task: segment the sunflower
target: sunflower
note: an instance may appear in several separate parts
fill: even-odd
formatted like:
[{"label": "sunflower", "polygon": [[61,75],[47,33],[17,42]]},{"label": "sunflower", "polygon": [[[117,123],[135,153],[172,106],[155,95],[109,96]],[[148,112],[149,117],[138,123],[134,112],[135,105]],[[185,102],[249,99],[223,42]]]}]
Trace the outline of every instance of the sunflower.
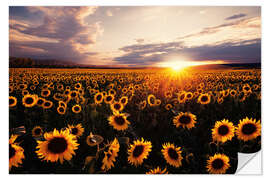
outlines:
[{"label": "sunflower", "polygon": [[196,118],[197,119],[195,115],[189,112],[184,112],[186,113],[181,112],[176,116],[174,117],[173,121],[174,125],[178,128],[180,126],[184,127],[182,128],[186,128],[190,129],[194,127],[196,122]]},{"label": "sunflower", "polygon": [[170,110],[173,106],[170,104],[166,104],[165,107],[166,110]]},{"label": "sunflower", "polygon": [[17,98],[12,96],[9,96],[9,107],[13,107],[17,105]]},{"label": "sunflower", "polygon": [[261,135],[261,127],[260,120],[256,122],[256,119],[254,119],[250,118],[250,119],[246,117],[246,118],[240,121],[237,128],[236,126],[236,134],[238,138],[239,139],[245,141],[251,140],[256,138],[257,137]]},{"label": "sunflower", "polygon": [[186,94],[186,98],[187,100],[191,100],[193,97],[193,93],[191,92],[187,92]]},{"label": "sunflower", "polygon": [[149,96],[148,94],[147,101],[150,106],[155,106],[156,98],[153,94],[150,94]]},{"label": "sunflower", "polygon": [[40,137],[43,133],[43,129],[39,126],[35,126],[32,130],[32,136],[35,137]]},{"label": "sunflower", "polygon": [[27,94],[29,95],[25,95],[22,99],[22,102],[25,107],[32,107],[36,105],[38,98],[38,96],[37,95],[33,95]]},{"label": "sunflower", "polygon": [[102,140],[104,140],[102,136],[97,135],[93,135],[91,131],[90,133],[87,137],[86,139],[86,143],[90,146],[94,146],[98,145],[104,141]]},{"label": "sunflower", "polygon": [[186,99],[186,94],[187,93],[183,92],[179,94],[177,98],[179,103],[184,103]]},{"label": "sunflower", "polygon": [[98,104],[102,103],[103,99],[103,94],[101,93],[96,93],[94,97],[95,103]]},{"label": "sunflower", "polygon": [[74,90],[72,92],[71,90],[69,94],[72,100],[73,99],[74,99],[78,97],[78,92]]},{"label": "sunflower", "polygon": [[66,108],[67,106],[67,105],[64,101],[60,101],[59,100],[58,105],[63,107]]},{"label": "sunflower", "polygon": [[49,89],[43,89],[41,92],[41,96],[43,97],[47,97],[50,96],[51,92]]},{"label": "sunflower", "polygon": [[161,151],[164,157],[168,164],[169,164],[175,167],[179,167],[182,166],[182,160],[183,158],[181,154],[183,152],[179,150],[181,149],[180,147],[176,147],[174,144],[166,143],[164,144],[163,145],[163,149]]},{"label": "sunflower", "polygon": [[207,161],[207,165],[206,167],[208,172],[212,174],[222,174],[226,173],[226,171],[230,166],[229,161],[229,157],[223,154],[216,154],[213,156],[209,157],[209,159]]},{"label": "sunflower", "polygon": [[45,101],[42,106],[44,110],[45,109],[49,109],[53,106],[53,102],[48,100],[45,100]]},{"label": "sunflower", "polygon": [[46,100],[44,98],[38,97],[37,104],[36,102],[37,106],[42,107],[44,103]]},{"label": "sunflower", "polygon": [[201,94],[198,98],[198,103],[203,104],[209,104],[211,100],[211,96],[209,94],[205,93],[206,94]]},{"label": "sunflower", "polygon": [[232,139],[234,136],[235,127],[234,127],[233,123],[228,121],[229,120],[224,119],[221,121],[217,121],[215,124],[214,128],[212,130],[212,137],[214,141],[222,142],[223,143],[227,141],[228,140],[232,140]]},{"label": "sunflower", "polygon": [[61,165],[62,164],[64,160],[70,160],[75,153],[74,150],[78,149],[79,144],[77,144],[77,141],[74,135],[70,134],[68,130],[63,130],[59,131],[55,129],[54,130],[54,131],[49,133],[45,133],[44,135],[45,141],[37,141],[38,145],[37,146],[37,150],[36,152],[39,158],[43,160],[54,162],[60,160]]},{"label": "sunflower", "polygon": [[124,109],[124,105],[119,102],[116,101],[114,102],[110,105],[110,107],[113,112],[116,111],[122,111]]},{"label": "sunflower", "polygon": [[63,106],[58,106],[57,109],[58,114],[62,114],[61,115],[65,114],[66,110],[67,109]]},{"label": "sunflower", "polygon": [[81,124],[77,124],[76,126],[72,125],[68,125],[68,130],[69,128],[70,133],[77,137],[83,136],[82,135],[84,131],[84,129]]},{"label": "sunflower", "polygon": [[76,113],[76,114],[81,112],[81,106],[77,104],[78,105],[74,105],[72,108],[72,112]]},{"label": "sunflower", "polygon": [[106,95],[104,98],[104,102],[107,104],[112,104],[112,103],[114,100],[114,96],[109,94],[110,95]]},{"label": "sunflower", "polygon": [[160,167],[156,167],[158,168],[152,169],[148,172],[145,173],[147,174],[168,174],[168,172],[166,168],[163,169],[163,171]]},{"label": "sunflower", "polygon": [[145,109],[145,108],[147,104],[146,100],[143,101],[138,104],[138,108],[141,110]]},{"label": "sunflower", "polygon": [[126,96],[124,96],[120,98],[119,102],[125,106],[128,102],[128,97]]},{"label": "sunflower", "polygon": [[126,115],[124,113],[120,113],[117,111],[113,111],[113,115],[111,115],[108,119],[110,125],[114,127],[113,128],[119,131],[122,131],[127,129],[129,124],[131,123],[127,120],[127,119]]},{"label": "sunflower", "polygon": [[118,155],[118,154],[120,147],[118,140],[115,137],[114,141],[112,141],[108,149],[108,151],[104,151],[104,155],[105,155],[102,161],[102,163],[103,163],[101,168],[103,171],[107,171],[113,167],[114,167],[114,162],[117,160],[115,159]]},{"label": "sunflower", "polygon": [[133,165],[137,166],[142,164],[144,159],[147,159],[148,156],[151,151],[152,145],[150,141],[144,141],[144,140],[142,137],[140,142],[140,140],[134,140],[133,143],[128,150],[128,162]]},{"label": "sunflower", "polygon": [[17,135],[11,135],[10,139],[9,140],[9,171],[13,166],[15,167],[19,167],[19,164],[22,164],[22,159],[24,159],[25,158],[24,153],[24,149],[17,144],[19,143],[15,143],[15,141],[17,137]]},{"label": "sunflower", "polygon": [[110,93],[108,94],[115,96],[116,95],[116,91],[114,89],[110,89],[108,92]]}]

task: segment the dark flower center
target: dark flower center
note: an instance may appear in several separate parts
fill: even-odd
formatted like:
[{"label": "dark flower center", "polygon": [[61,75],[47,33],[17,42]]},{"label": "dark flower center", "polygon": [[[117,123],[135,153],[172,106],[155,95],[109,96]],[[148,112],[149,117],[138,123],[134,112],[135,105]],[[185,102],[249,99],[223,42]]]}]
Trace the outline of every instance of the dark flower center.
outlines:
[{"label": "dark flower center", "polygon": [[121,108],[120,103],[119,105],[118,103],[114,105],[114,108],[118,110],[119,109]]},{"label": "dark flower center", "polygon": [[77,135],[78,133],[78,128],[72,128],[71,131],[72,134]]},{"label": "dark flower center", "polygon": [[48,149],[51,153],[56,154],[62,153],[66,150],[68,145],[67,142],[64,138],[60,137],[57,137],[53,138],[53,139],[49,141],[48,145]]},{"label": "dark flower center", "polygon": [[27,97],[25,101],[26,103],[27,104],[32,104],[34,101],[32,97],[28,97],[28,99]]},{"label": "dark flower center", "polygon": [[50,92],[47,91],[43,91],[43,94],[46,95]]},{"label": "dark flower center", "polygon": [[121,103],[125,104],[126,100],[127,99],[123,99],[122,98]]},{"label": "dark flower center", "polygon": [[34,130],[34,134],[36,135],[40,135],[41,134],[41,130],[42,129],[38,128]]},{"label": "dark flower center", "polygon": [[49,107],[50,105],[50,103],[49,102],[45,102],[44,106]]},{"label": "dark flower center", "polygon": [[244,89],[247,91],[251,90],[250,89],[247,85]]},{"label": "dark flower center", "polygon": [[99,101],[101,100],[102,96],[100,95],[98,95],[96,99]]},{"label": "dark flower center", "polygon": [[212,167],[215,169],[221,169],[224,165],[224,164],[223,160],[219,159],[215,159],[212,163]]},{"label": "dark flower center", "polygon": [[136,158],[140,156],[143,152],[144,150],[144,146],[142,145],[138,145],[134,148],[133,155],[135,158]]},{"label": "dark flower center", "polygon": [[187,94],[187,98],[190,98],[191,96],[191,94]]},{"label": "dark flower center", "polygon": [[255,125],[251,123],[246,123],[248,124],[243,125],[242,129],[242,133],[248,135],[250,135],[254,133],[257,129]]},{"label": "dark flower center", "polygon": [[113,100],[112,99],[112,97],[111,96],[107,96],[106,100],[109,101]]},{"label": "dark flower center", "polygon": [[9,146],[9,159],[13,157],[15,155],[16,151],[11,145],[10,143]]},{"label": "dark flower center", "polygon": [[43,102],[42,98],[41,100],[40,98],[37,102],[38,105],[41,105]]},{"label": "dark flower center", "polygon": [[228,134],[229,131],[228,126],[224,125],[221,125],[218,129],[218,133],[223,136],[227,134]]},{"label": "dark flower center", "polygon": [[9,103],[10,105],[14,103],[15,102],[14,99],[9,99]]},{"label": "dark flower center", "polygon": [[189,124],[191,121],[191,117],[186,115],[184,115],[179,118],[179,122],[182,124]]},{"label": "dark flower center", "polygon": [[175,149],[171,148],[168,149],[168,154],[171,159],[177,160],[178,158],[178,154]]},{"label": "dark flower center", "polygon": [[71,95],[71,97],[76,97],[76,93],[74,92],[72,92]]},{"label": "dark flower center", "polygon": [[62,112],[60,113],[64,112],[64,108],[62,107],[60,107],[59,110],[59,112]]},{"label": "dark flower center", "polygon": [[125,119],[121,116],[115,116],[115,122],[119,125],[123,125],[125,123]]},{"label": "dark flower center", "polygon": [[183,100],[185,98],[185,94],[183,94],[180,96],[180,100]]},{"label": "dark flower center", "polygon": [[207,102],[208,100],[208,96],[202,96],[201,99],[202,102]]},{"label": "dark flower center", "polygon": [[77,106],[75,107],[74,108],[75,111],[79,111],[79,107]]}]

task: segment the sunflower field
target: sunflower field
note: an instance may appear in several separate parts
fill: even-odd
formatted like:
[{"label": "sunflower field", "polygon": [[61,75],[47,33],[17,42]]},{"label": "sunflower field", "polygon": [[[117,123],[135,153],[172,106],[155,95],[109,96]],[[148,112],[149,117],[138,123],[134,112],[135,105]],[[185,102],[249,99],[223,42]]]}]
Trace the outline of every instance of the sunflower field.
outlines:
[{"label": "sunflower field", "polygon": [[235,173],[238,161],[237,152],[252,153],[261,150],[261,69],[194,70],[184,70],[176,72],[166,69],[49,69],[27,68],[9,68],[9,174],[47,174],[51,173],[58,174],[212,174]]}]

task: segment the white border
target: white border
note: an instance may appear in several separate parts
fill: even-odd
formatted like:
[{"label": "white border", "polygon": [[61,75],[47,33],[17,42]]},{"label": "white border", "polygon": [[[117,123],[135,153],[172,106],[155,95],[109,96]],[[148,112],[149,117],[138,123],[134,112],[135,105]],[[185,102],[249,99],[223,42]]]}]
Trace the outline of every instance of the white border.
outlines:
[{"label": "white border", "polygon": [[[8,159],[7,155],[8,153],[8,148],[6,147],[8,136],[8,98],[7,100],[8,90],[7,86],[8,82],[8,10],[8,6],[42,6],[46,5],[53,6],[69,6],[98,5],[141,5],[173,5],[206,6],[262,6],[262,87],[263,85],[262,94],[262,135],[263,133],[262,141],[263,157],[262,162],[269,162],[269,145],[268,141],[270,124],[270,117],[268,113],[270,107],[269,102],[270,99],[269,94],[270,91],[268,78],[270,78],[269,64],[270,58],[269,54],[270,48],[270,4],[270,0],[5,0],[1,2],[0,10],[1,26],[0,30],[1,40],[1,69],[0,74],[2,87],[0,88],[1,108],[1,129],[1,141],[2,145],[1,152],[1,174],[3,178],[22,178],[24,177],[28,179],[47,179],[53,177],[46,175],[8,175],[8,169],[7,165]],[[171,178],[189,178],[193,179],[201,178],[205,179],[230,178],[243,178],[247,179],[262,178],[266,178],[270,173],[264,165],[263,168],[263,176],[232,176],[228,177],[228,175],[223,176],[209,175],[191,175],[193,176],[184,175],[154,176],[158,179]],[[124,175],[120,175],[98,176],[94,175],[88,176],[81,175],[78,177],[87,179],[92,178],[105,178],[125,179],[129,178],[131,179],[144,178],[147,176],[137,175],[128,176]],[[60,176],[52,176],[56,178],[74,178],[74,175],[62,175]]]}]

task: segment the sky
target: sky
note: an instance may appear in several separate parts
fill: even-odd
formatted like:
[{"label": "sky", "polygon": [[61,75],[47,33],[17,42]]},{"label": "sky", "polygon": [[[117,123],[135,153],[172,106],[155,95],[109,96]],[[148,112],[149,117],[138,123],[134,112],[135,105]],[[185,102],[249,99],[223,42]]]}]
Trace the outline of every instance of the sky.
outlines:
[{"label": "sky", "polygon": [[206,6],[123,6],[77,7],[29,6],[25,7],[9,7],[9,55],[17,57],[28,57],[38,59],[55,59],[75,62],[81,64],[101,65],[134,66],[172,66],[180,62],[188,62],[192,64],[215,63],[252,63],[261,61],[261,11],[260,7],[248,7],[236,6],[232,7],[228,6],[224,7]]}]

